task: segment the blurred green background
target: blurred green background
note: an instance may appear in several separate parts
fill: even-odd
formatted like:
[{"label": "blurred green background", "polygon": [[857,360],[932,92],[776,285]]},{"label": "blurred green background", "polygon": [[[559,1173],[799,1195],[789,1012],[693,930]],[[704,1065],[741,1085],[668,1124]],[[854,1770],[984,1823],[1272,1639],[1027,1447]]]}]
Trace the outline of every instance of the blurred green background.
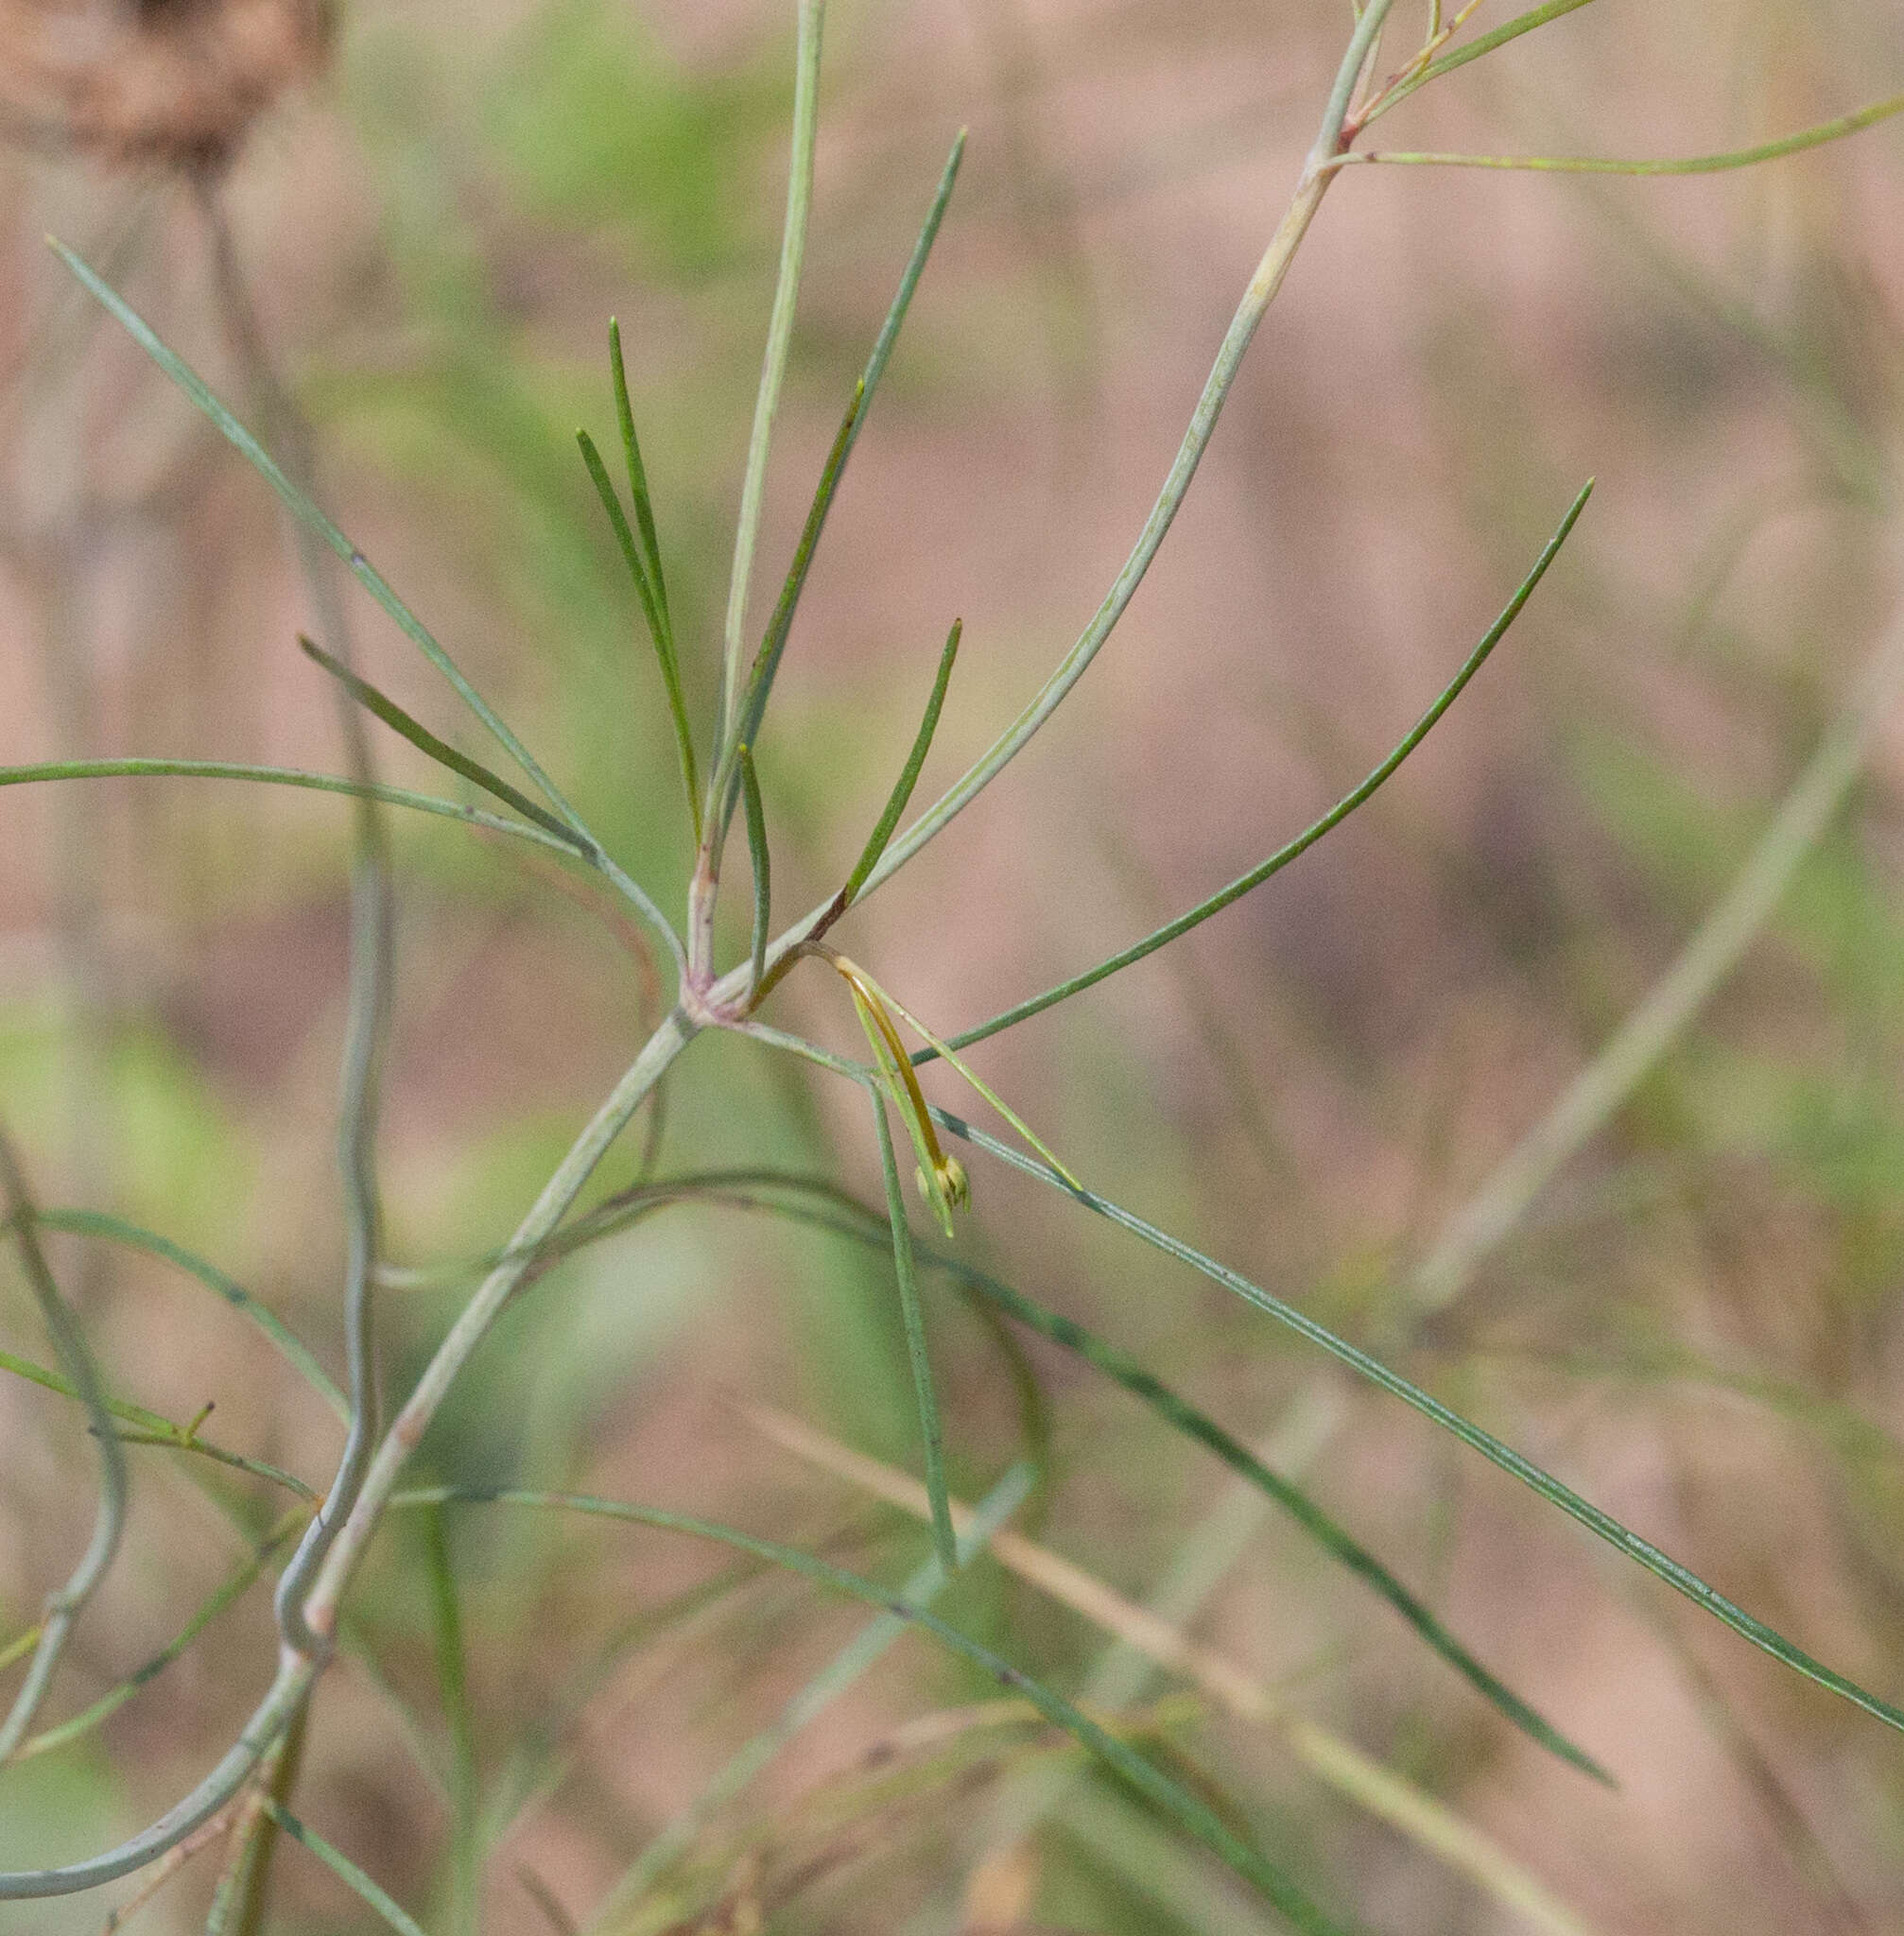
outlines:
[{"label": "blurred green background", "polygon": [[[1177,947],[990,1044],[973,1059],[1068,1163],[1108,1194],[1376,1349],[1815,1652],[1895,1699],[1904,1689],[1904,731],[1880,717],[1860,779],[1732,975],[1447,1309],[1416,1322],[1410,1274],[1525,1132],[1592,1061],[1731,883],[1896,619],[1904,132],[1893,123],[1812,155],[1702,181],[1557,181],[1517,175],[1359,169],[1332,192],[1260,337],[1158,565],[1116,638],[1038,744],[839,940],[932,1027],[949,1032],[1102,957],[1254,863],[1354,782],[1407,730],[1529,567],[1578,485],[1599,491],[1571,545],[1486,670],[1400,777],[1302,861]],[[793,9],[761,0],[354,0],[320,51],[263,80],[218,188],[272,355],[317,430],[323,493],[338,518],[561,780],[621,862],[678,911],[690,856],[666,711],[573,430],[614,441],[607,317],[619,316],[692,699],[704,723],[781,218]],[[970,125],[965,174],[836,510],[759,751],[778,905],[792,910],[839,881],[897,769],[956,614],[965,646],[925,787],[944,784],[1032,694],[1121,564],[1314,130],[1351,10],[1341,0],[839,0],[830,9],[813,229],[753,610],[763,618],[815,476],[957,129]],[[1618,1773],[1615,1793],[1541,1757],[1352,1581],[1269,1519],[1241,1546],[1191,1630],[1479,1824],[1602,1932],[1881,1930],[1904,1925],[1904,1776],[1878,1723],[1784,1673],[1260,1317],[980,1157],[961,1250],[1139,1355],[1241,1437],[1328,1418],[1308,1478],[1319,1495],[1512,1683]],[[131,752],[338,768],[323,677],[294,649],[309,625],[277,504],[43,248],[51,229],[104,271],[224,395],[246,390],[216,298],[202,203],[165,145],[164,60],[135,64],[221,9],[0,4],[0,761]],[[340,802],[182,781],[118,781],[0,794],[0,1107],[45,1201],[112,1208],[214,1258],[339,1360],[334,1115],[343,1002],[349,815]],[[485,1347],[419,1459],[438,1478],[554,1486],[672,1504],[822,1548],[883,1579],[926,1547],[920,1529],[764,1440],[737,1394],[916,1468],[910,1391],[889,1268],[873,1251],[716,1210],[677,1209],[543,1279]],[[452,1523],[486,1781],[528,1785],[486,1868],[485,1930],[549,1930],[539,1891],[580,1918],[725,1756],[858,1624],[796,1582],[731,1578],[729,1561],[657,1535],[467,1515]],[[922,1746],[894,1730],[996,1691],[909,1637],[696,1843],[670,1913],[687,1929],[1104,1931],[1276,1927],[1189,1847],[1150,1834],[1140,1803],[1095,1777],[1010,1876],[984,1862],[997,1796],[1074,1752],[1023,1724]],[[392,1256],[426,1271],[505,1238],[652,1020],[628,939],[501,848],[435,821],[391,827],[400,867],[399,991],[382,1161]],[[1904,77],[1904,20],[1885,0],[1602,0],[1409,101],[1377,146],[1687,154],[1787,131],[1883,95]],[[442,1755],[419,1525],[393,1523],[351,1606],[347,1657],[323,1684],[299,1811],[420,1913],[439,1916]],[[155,1815],[216,1758],[271,1670],[262,1586],[83,1742],[0,1774],[0,1863],[65,1858]],[[321,1485],[336,1455],[329,1416],[229,1310],[160,1264],[68,1239],[55,1248],[115,1390]],[[1281,1738],[1196,1706],[1133,1721],[1323,1899],[1376,1929],[1526,1927],[1508,1909],[1316,1783]],[[1031,1530],[1115,1587],[1144,1599],[1229,1481],[1220,1466],[1080,1365],[1040,1346],[1053,1461]],[[752,1045],[708,1040],[667,1086],[663,1172],[774,1163],[877,1194],[861,1098]],[[76,1711],[155,1654],[242,1554],[178,1461],[139,1451],[127,1555],[75,1642],[52,1718]],[[0,1646],[66,1573],[91,1507],[83,1422],[56,1397],[0,1388]],[[959,1490],[977,1496],[1020,1449],[1014,1388],[995,1340],[936,1284],[930,1308]],[[961,1584],[950,1616],[1074,1694],[1103,1636],[995,1568]],[[354,600],[369,674],[441,732],[461,731],[450,697],[374,608]],[[443,1288],[393,1290],[384,1305],[388,1388],[402,1392],[457,1307]],[[287,1933],[372,1927],[367,1910],[292,1849],[271,1927]],[[852,1052],[845,990],[813,968],[787,981],[768,1019]],[[214,1864],[199,1861],[142,1914],[154,1934],[201,1927]],[[0,1344],[47,1355],[11,1256],[0,1270]],[[102,1902],[0,1908],[0,1930],[93,1929]],[[103,22],[92,95],[47,23]],[[387,738],[388,776],[441,791],[441,774]]]}]

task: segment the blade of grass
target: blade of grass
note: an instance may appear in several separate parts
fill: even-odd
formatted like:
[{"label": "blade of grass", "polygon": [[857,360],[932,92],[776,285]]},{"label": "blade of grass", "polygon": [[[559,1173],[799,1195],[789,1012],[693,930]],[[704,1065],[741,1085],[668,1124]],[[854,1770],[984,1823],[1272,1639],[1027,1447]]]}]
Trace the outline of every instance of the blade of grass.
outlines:
[{"label": "blade of grass", "polygon": [[1239,1836],[1202,1800],[1047,1687],[934,1614],[877,1584],[803,1551],[695,1516],[580,1495],[508,1490],[438,1488],[394,1495],[390,1504],[417,1507],[449,1503],[491,1504],[574,1512],[714,1541],[769,1561],[844,1597],[859,1599],[919,1628],[1036,1708],[1045,1719],[1079,1742],[1257,1889],[1300,1930],[1331,1936],[1344,1927],[1323,1911],[1292,1881]]},{"label": "blade of grass", "polygon": [[1752,166],[1833,143],[1904,112],[1904,94],[1900,92],[1809,129],[1741,149],[1674,158],[1610,158],[1581,156],[1513,156],[1363,149],[1343,156],[1343,163],[1446,166],[1541,172],[1655,177],[1706,174]]},{"label": "blade of grass", "polygon": [[[658,552],[643,557],[594,441],[585,430],[577,430],[578,443],[629,567],[661,672],[674,732],[696,847],[701,839],[701,801],[697,764],[664,593],[660,584]],[[612,324],[618,403],[626,406],[625,386],[620,377],[618,340]],[[638,475],[639,458],[632,441],[632,420],[624,420],[632,470]],[[646,511],[645,488],[637,499],[637,513],[643,517],[644,533],[652,538],[651,515]]]},{"label": "blade of grass", "polygon": [[933,1113],[939,1126],[1071,1197],[1077,1202],[1238,1296],[1428,1419],[1773,1658],[1899,1732],[1904,1732],[1904,1712],[1823,1664],[1728,1599],[1690,1570],[1494,1436],[1290,1305],[1111,1201],[1094,1193],[1073,1191],[1042,1164],[937,1108]]},{"label": "blade of grass", "polygon": [[753,912],[750,952],[752,987],[758,988],[762,979],[770,922],[770,859],[762,800],[750,747],[744,741],[737,749],[753,886]]},{"label": "blade of grass", "polygon": [[436,735],[393,700],[302,633],[298,642],[305,654],[334,678],[359,704],[432,760],[467,780],[546,831],[567,841],[573,838],[566,825],[481,764]]},{"label": "blade of grass", "polygon": [[432,1610],[438,1685],[449,1740],[448,1782],[451,1889],[448,1926],[453,1936],[476,1936],[479,1922],[481,1848],[477,1834],[477,1784],[473,1717],[470,1704],[459,1597],[441,1509],[428,1514],[425,1530],[426,1565]]},{"label": "blade of grass", "polygon": [[1373,105],[1361,122],[1364,128],[1423,86],[1556,19],[1589,5],[1591,0],[1549,0],[1533,8],[1427,63],[1418,74],[1403,80]]},{"label": "blade of grass", "polygon": [[340,1420],[348,1420],[348,1402],[307,1347],[274,1311],[215,1266],[164,1236],[109,1214],[81,1210],[40,1210],[36,1219],[43,1227],[91,1236],[138,1250],[176,1266],[253,1322]]},{"label": "blade of grass", "polygon": [[440,643],[350,540],[272,458],[202,381],[89,266],[55,237],[48,244],[99,302],[109,310],[146,353],[273,489],[296,519],[330,547],[413,644],[420,649],[529,778],[603,873],[665,939],[678,965],[685,960],[682,942],[655,903],[606,853],[540,765],[461,672]]},{"label": "blade of grass", "polygon": [[594,856],[583,839],[565,830],[559,838],[538,827],[500,817],[469,805],[377,783],[360,783],[339,776],[243,763],[131,757],[116,759],[75,760],[0,768],[0,786],[75,780],[123,777],[185,777],[246,781],[368,799],[453,820],[593,861]]},{"label": "blade of grass", "polygon": [[[793,1738],[858,1681],[904,1633],[907,1621],[891,1612],[876,1616],[782,1708],[780,1713],[738,1749],[645,1849],[606,1895],[595,1920],[605,1924],[635,1906],[686,1852],[705,1825],[770,1763]],[[959,1567],[968,1564],[1024,1501],[1034,1480],[1030,1467],[1013,1466],[976,1509],[959,1538]],[[901,1589],[901,1598],[914,1605],[930,1606],[950,1577],[935,1553],[919,1566]]]},{"label": "blade of grass", "polygon": [[283,1832],[311,1853],[400,1936],[427,1936],[420,1925],[373,1880],[331,1843],[302,1822],[275,1798],[266,1797],[264,1810]]},{"label": "blade of grass", "polygon": [[825,0],[799,0],[795,63],[796,69],[788,183],[778,270],[746,462],[725,617],[722,681],[716,748],[723,747],[729,737],[753,738],[748,731],[734,732],[739,699],[747,603],[761,515],[770,446],[788,360],[803,268],[812,191]]},{"label": "blade of grass", "polygon": [[199,1606],[170,1642],[86,1707],[65,1720],[23,1741],[12,1758],[17,1763],[60,1749],[95,1730],[186,1652],[206,1628],[256,1583],[273,1556],[309,1517],[307,1509],[300,1505],[287,1511],[218,1587]]},{"label": "blade of grass", "polygon": [[902,1317],[920,1418],[923,1454],[935,1553],[948,1574],[958,1569],[957,1538],[951,1520],[943,1464],[943,1434],[914,1267],[909,1224],[886,1114],[885,1098],[875,1090],[873,1104],[891,1234],[891,1247]]},{"label": "blade of grass", "polygon": [[[859,857],[835,900],[833,919],[846,911],[886,848],[911,796],[936,732],[962,633],[962,620],[955,618],[946,640],[921,723],[902,771]],[[822,930],[832,922],[822,923]]]},{"label": "blade of grass", "polygon": [[0,1129],[0,1184],[20,1261],[65,1375],[84,1404],[94,1426],[100,1470],[93,1530],[85,1549],[64,1584],[46,1599],[39,1635],[25,1679],[0,1728],[0,1768],[16,1755],[50,1685],[73,1626],[113,1563],[124,1530],[129,1489],[126,1463],[91,1350],[78,1318],[60,1290],[37,1237],[34,1202],[10,1138]]},{"label": "blade of grass", "polygon": [[[1569,536],[1595,486],[1590,479],[1578,494],[1526,579],[1443,692],[1393,751],[1362,782],[1305,830],[1259,864],[1184,914],[1097,965],[949,1039],[949,1046],[960,1049],[1008,1028],[1111,977],[1163,947],[1238,900],[1295,860],[1369,800],[1414,752],[1477,673],[1515,622]],[[924,1063],[942,1051],[932,1047],[913,1055],[914,1063]]]}]

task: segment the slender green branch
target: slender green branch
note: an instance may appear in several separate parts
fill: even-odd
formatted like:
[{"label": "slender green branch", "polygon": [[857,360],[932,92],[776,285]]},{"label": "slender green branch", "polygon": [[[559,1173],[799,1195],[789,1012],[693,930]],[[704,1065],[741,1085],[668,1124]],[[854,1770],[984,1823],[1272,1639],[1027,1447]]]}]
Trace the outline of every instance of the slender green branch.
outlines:
[{"label": "slender green branch", "polygon": [[511,838],[527,840],[568,856],[594,859],[582,838],[565,831],[561,836],[465,804],[378,783],[368,784],[335,775],[234,762],[132,757],[113,759],[62,761],[0,769],[0,786],[72,780],[126,777],[186,777],[245,781],[368,799],[457,821]]},{"label": "slender green branch", "polygon": [[[1403,764],[1457,699],[1513,624],[1569,535],[1594,487],[1591,479],[1579,493],[1530,573],[1448,685],[1393,750],[1362,782],[1305,830],[1258,865],[1182,915],[1089,970],[1068,979],[948,1040],[951,1047],[961,1048],[1008,1028],[1111,977],[1172,942],[1239,899],[1289,865],[1368,801]],[[929,1047],[914,1054],[914,1063],[924,1063],[940,1051]]]},{"label": "slender green branch", "polygon": [[23,1741],[14,1758],[23,1761],[63,1747],[95,1730],[186,1652],[201,1633],[251,1588],[273,1557],[308,1515],[302,1504],[285,1513],[218,1587],[199,1606],[172,1640],[108,1691],[71,1718]]},{"label": "slender green branch", "polygon": [[1360,149],[1344,158],[1349,163],[1442,166],[1560,173],[1658,177],[1706,174],[1753,166],[1835,142],[1904,112],[1904,92],[1796,133],[1741,149],[1677,158],[1611,158],[1574,156],[1515,156]]},{"label": "slender green branch", "polygon": [[770,445],[787,365],[804,261],[812,190],[824,0],[799,0],[791,160],[779,267],[746,464],[726,611],[721,694],[716,746],[724,746],[737,717],[750,583],[763,505]]},{"label": "slender green branch", "polygon": [[100,1468],[99,1488],[91,1539],[64,1585],[48,1597],[42,1617],[39,1639],[23,1683],[0,1729],[0,1768],[19,1751],[45,1695],[75,1623],[111,1567],[123,1535],[129,1489],[126,1462],[93,1356],[78,1320],[59,1288],[38,1239],[34,1205],[23,1169],[8,1134],[0,1130],[0,1185],[22,1266],[65,1374],[82,1399],[93,1424]]},{"label": "slender green branch", "polygon": [[[1281,285],[1337,169],[1351,95],[1393,0],[1369,0],[1345,51],[1313,147],[1299,178],[1291,201],[1253,276],[1227,330],[1168,474],[1130,556],[1082,633],[1017,719],[945,794],[890,846],[864,884],[859,898],[873,891],[942,831],[1020,752],[1076,684],[1121,618],[1168,530],[1195,475],[1254,336]],[[788,939],[804,939],[823,909],[809,917]]]},{"label": "slender green branch", "polygon": [[321,1637],[334,1632],[338,1604],[370,1542],[402,1469],[452,1385],[529,1270],[535,1252],[565,1216],[594,1170],[656,1083],[699,1030],[678,1009],[669,1013],[558,1166],[509,1243],[507,1259],[493,1270],[455,1321],[378,1445],[349,1517],[339,1529],[312,1584],[303,1616],[311,1632]]}]

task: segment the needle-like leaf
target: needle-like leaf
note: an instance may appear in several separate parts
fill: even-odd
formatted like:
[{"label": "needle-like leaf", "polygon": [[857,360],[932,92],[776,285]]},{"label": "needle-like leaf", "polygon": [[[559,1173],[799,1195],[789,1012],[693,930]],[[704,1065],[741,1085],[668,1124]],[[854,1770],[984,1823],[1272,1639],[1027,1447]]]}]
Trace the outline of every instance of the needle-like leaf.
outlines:
[{"label": "needle-like leaf", "polygon": [[1402,81],[1375,104],[1362,124],[1368,126],[1421,87],[1550,22],[1590,4],[1592,0],[1548,0],[1532,9],[1427,63],[1418,73]]},{"label": "needle-like leaf", "polygon": [[[1194,908],[1099,964],[949,1039],[950,1047],[962,1048],[1015,1025],[1111,977],[1181,937],[1280,872],[1367,802],[1403,764],[1461,694],[1516,619],[1571,532],[1595,486],[1589,479],[1576,497],[1530,573],[1451,681],[1409,733],[1368,776],[1314,822],[1262,862]],[[913,1055],[914,1063],[926,1062],[941,1051],[930,1046]]]},{"label": "needle-like leaf", "polygon": [[610,318],[609,332],[612,377],[628,475],[649,580],[662,624],[658,646],[665,642],[669,665],[674,663],[674,644],[666,580],[646,474],[633,421],[617,319]]},{"label": "needle-like leaf", "polygon": [[1835,142],[1904,112],[1904,92],[1795,133],[1740,149],[1683,157],[1628,159],[1582,156],[1518,156],[1384,150],[1358,151],[1348,159],[1360,163],[1559,173],[1654,177],[1707,174],[1753,166]]},{"label": "needle-like leaf", "polygon": [[751,987],[757,990],[762,982],[770,919],[770,860],[762,800],[750,747],[744,741],[737,750],[753,885],[753,913],[751,942]]},{"label": "needle-like leaf", "polygon": [[[638,545],[599,454],[585,429],[576,432],[581,453],[628,565],[663,678],[697,846],[701,836],[701,799],[696,756],[661,579],[659,556]],[[637,500],[637,514],[643,516],[644,539],[652,536],[651,513],[645,514],[645,494]],[[627,427],[630,452],[634,452],[631,421]],[[617,401],[625,406],[625,390],[618,382]],[[618,345],[615,367],[619,377]]]},{"label": "needle-like leaf", "polygon": [[961,641],[963,621],[955,619],[947,637],[921,723],[902,771],[859,857],[836,898],[834,919],[848,908],[886,848],[911,796],[934,736]]},{"label": "needle-like leaf", "polygon": [[298,641],[304,653],[340,683],[355,701],[432,760],[467,780],[536,824],[573,846],[580,846],[579,838],[560,819],[545,810],[479,762],[440,738],[400,705],[302,633]]},{"label": "needle-like leaf", "polygon": [[[962,158],[966,133],[961,130],[954,142],[920,234],[831,450],[789,570],[750,673],[745,696],[733,700],[738,714],[727,722],[725,745],[757,741],[758,727],[829,508],[868,408],[881,379],[940,228]],[[718,830],[723,833],[733,809],[731,754],[723,754],[711,793],[711,813],[718,815]]]},{"label": "needle-like leaf", "polygon": [[0,786],[83,779],[125,777],[183,777],[237,780],[363,798],[459,821],[503,836],[528,840],[568,856],[594,859],[580,838],[564,829],[559,838],[539,827],[494,815],[466,804],[376,783],[364,783],[338,776],[242,763],[130,757],[118,759],[75,760],[0,769]]}]

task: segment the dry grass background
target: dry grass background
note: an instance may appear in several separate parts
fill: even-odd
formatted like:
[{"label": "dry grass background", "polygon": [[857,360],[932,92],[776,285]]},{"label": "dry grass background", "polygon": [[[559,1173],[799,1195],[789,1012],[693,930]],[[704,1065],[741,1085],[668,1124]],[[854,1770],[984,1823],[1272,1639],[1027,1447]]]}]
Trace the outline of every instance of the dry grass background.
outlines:
[{"label": "dry grass background", "polygon": [[[1904,141],[1895,129],[1745,175],[1664,183],[1369,169],[1334,190],[1272,313],[1177,528],[1116,638],[1037,750],[863,914],[847,945],[935,1028],[973,1022],[1134,937],[1275,846],[1360,775],[1437,690],[1519,578],[1583,476],[1600,490],[1573,544],[1506,646],[1389,792],[1293,870],[1178,947],[989,1046],[978,1059],[1074,1167],[1108,1193],[1375,1346],[1757,1611],[1880,1692],[1895,1695],[1903,1639],[1904,727],[1889,722],[1865,779],[1738,973],[1453,1307],[1411,1332],[1410,1267],[1666,966],[1747,853],[1894,614]],[[790,9],[609,0],[476,8],[356,0],[308,83],[277,99],[242,142],[51,137],[77,112],[43,50],[53,26],[110,35],[122,18],[7,0],[0,86],[17,137],[0,161],[0,761],[135,751],[335,766],[329,693],[292,647],[304,620],[276,505],[111,327],[99,325],[39,237],[52,228],[114,278],[224,393],[240,394],[213,297],[209,246],[181,167],[226,167],[222,188],[266,334],[319,433],[325,493],[633,869],[672,900],[688,857],[651,671],[569,435],[611,426],[600,332],[618,311],[693,675],[704,699],[767,302],[788,107]],[[968,172],[807,593],[774,722],[759,755],[790,908],[828,890],[856,851],[909,736],[942,633],[965,618],[964,650],[927,785],[987,744],[1044,675],[1118,565],[1287,190],[1348,26],[1341,0],[835,0],[812,250],[763,545],[785,554],[948,140],[972,127]],[[1195,1282],[979,1167],[965,1243],[1005,1274],[1139,1353],[1246,1437],[1307,1392],[1343,1414],[1311,1475],[1322,1496],[1618,1778],[1601,1792],[1512,1735],[1354,1586],[1271,1523],[1248,1547],[1195,1631],[1485,1826],[1593,1927],[1649,1932],[1904,1927],[1904,1779],[1878,1725],[1756,1656],[1381,1399]],[[0,1097],[46,1199],[118,1208],[193,1245],[268,1299],[330,1353],[339,1207],[330,1145],[341,1020],[346,818],[336,804],[160,781],[6,794],[0,844]],[[912,1457],[897,1325],[884,1271],[765,1223],[677,1212],[543,1285],[489,1346],[424,1456],[459,1478],[524,1477],[685,1506],[892,1569],[915,1534],[739,1423],[727,1398],[787,1406],[903,1464]],[[451,829],[402,829],[401,977],[384,1173],[394,1253],[410,1264],[472,1254],[505,1233],[637,1039],[644,987],[626,953],[539,877]],[[1904,73],[1904,16],[1880,0],[1604,0],[1419,96],[1382,127],[1388,144],[1679,154],[1781,132],[1879,95]],[[755,1586],[660,1651],[636,1651],[578,1721],[563,1780],[524,1817],[492,1864],[486,1929],[546,1929],[520,1864],[579,1913],[854,1619],[791,1588]],[[816,1828],[822,1786],[908,1718],[983,1697],[914,1640],[770,1771],[742,1813],[785,1876],[808,1837],[840,1856],[772,1927],[841,1932],[948,1928],[1001,1768],[982,1755],[921,1806]],[[538,1721],[618,1629],[719,1564],[657,1535],[458,1528],[486,1768]],[[91,1741],[0,1777],[0,1852],[9,1861],[78,1854],[188,1787],[247,1709],[271,1661],[266,1597],[243,1602]],[[398,1711],[432,1699],[428,1616],[398,1530],[359,1595],[389,1690],[349,1663],[324,1684],[302,1812],[412,1902],[427,1901],[444,1820]],[[320,1480],[333,1455],[323,1410],[203,1294],[160,1267],[70,1245],[60,1253],[113,1382],[180,1418],[215,1399],[227,1442]],[[1039,1535],[1137,1599],[1227,1480],[1126,1400],[1045,1355],[1056,1417],[1056,1479]],[[1501,1930],[1521,1926],[1411,1844],[1324,1796],[1271,1733],[1200,1720],[1180,1741],[1329,1898],[1380,1929]],[[877,1184],[859,1101],[711,1042],[678,1074],[668,1166],[765,1157]],[[216,1515],[151,1454],[137,1468],[132,1541],[72,1659],[75,1708],[163,1645],[235,1549]],[[0,1389],[0,1641],[68,1565],[87,1507],[78,1426],[43,1393]],[[1029,1915],[1080,1930],[1175,1928],[1122,1817],[1041,1842]],[[1016,1430],[987,1339],[947,1299],[934,1305],[958,1473],[968,1495],[996,1476]],[[956,1611],[1060,1685],[1076,1686],[1099,1642],[1083,1623],[987,1573]],[[284,1862],[286,1930],[367,1927],[363,1912],[294,1852]],[[368,606],[355,614],[366,664],[441,727],[443,698]],[[393,1294],[389,1381],[401,1390],[449,1308],[441,1293]],[[776,997],[798,1027],[852,1048],[852,1014],[822,977]],[[189,1875],[145,1914],[152,1931],[197,1928],[210,1877]],[[103,1908],[0,1907],[0,1929],[95,1927]],[[206,30],[191,1],[145,9],[144,31]],[[37,1353],[29,1305],[9,1279],[5,1341]]]}]

